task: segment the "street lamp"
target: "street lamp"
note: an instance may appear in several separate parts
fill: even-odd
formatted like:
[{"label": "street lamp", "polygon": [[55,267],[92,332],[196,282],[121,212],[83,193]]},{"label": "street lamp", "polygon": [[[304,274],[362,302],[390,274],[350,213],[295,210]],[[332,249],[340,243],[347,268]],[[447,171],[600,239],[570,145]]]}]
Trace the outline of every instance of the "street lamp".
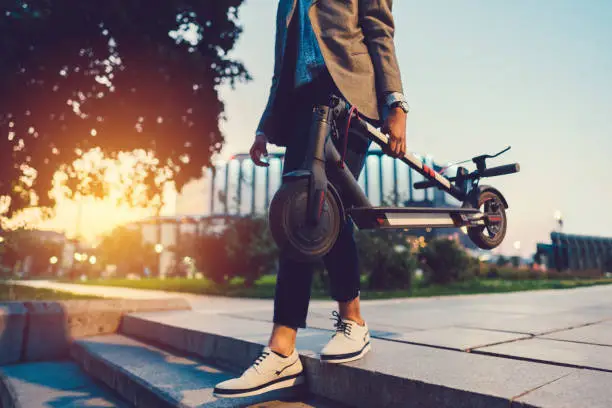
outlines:
[{"label": "street lamp", "polygon": [[49,260],[49,263],[52,265],[54,265],[58,263],[58,258],[56,256],[52,256]]},{"label": "street lamp", "polygon": [[561,232],[563,225],[563,219],[561,211],[557,210],[556,210],[554,214],[554,219],[556,220],[559,230],[559,232]]},{"label": "street lamp", "polygon": [[163,245],[158,243],[158,244],[155,245],[154,249],[157,254],[161,254],[162,253],[164,248]]}]

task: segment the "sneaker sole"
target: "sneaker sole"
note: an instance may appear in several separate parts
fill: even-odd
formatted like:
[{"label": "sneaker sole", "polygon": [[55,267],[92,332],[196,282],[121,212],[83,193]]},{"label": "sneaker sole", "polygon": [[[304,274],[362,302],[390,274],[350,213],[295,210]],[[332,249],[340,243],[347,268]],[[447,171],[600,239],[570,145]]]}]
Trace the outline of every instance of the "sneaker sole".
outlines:
[{"label": "sneaker sole", "polygon": [[336,364],[339,363],[344,363],[353,361],[361,359],[366,354],[371,350],[371,344],[369,343],[357,354],[353,356],[345,357],[339,357],[337,358],[332,355],[321,355],[321,359],[323,362]]},{"label": "sneaker sole", "polygon": [[214,390],[213,395],[218,398],[237,398],[254,396],[277,390],[294,387],[305,383],[305,377],[303,373],[298,374],[300,375],[294,377],[280,380],[273,380],[276,381],[270,384],[248,389],[243,391],[237,390],[231,390],[228,392]]}]

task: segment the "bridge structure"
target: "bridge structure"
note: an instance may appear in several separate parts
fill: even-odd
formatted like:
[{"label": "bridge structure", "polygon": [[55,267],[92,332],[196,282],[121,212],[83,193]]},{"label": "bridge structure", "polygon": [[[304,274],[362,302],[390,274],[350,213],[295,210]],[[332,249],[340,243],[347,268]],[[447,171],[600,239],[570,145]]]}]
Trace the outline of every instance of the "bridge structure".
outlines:
[{"label": "bridge structure", "polygon": [[[234,155],[227,161],[208,171],[207,180],[208,199],[206,216],[215,216],[260,214],[266,212],[272,197],[282,182],[282,164],[285,157],[282,153],[270,154],[268,167],[256,167],[247,154]],[[422,176],[405,164],[386,155],[379,150],[370,150],[358,182],[373,205],[414,206],[439,207],[460,205],[458,201],[445,193],[434,188],[419,190],[413,188],[414,183],[423,180]],[[433,162],[431,157],[417,156],[436,171],[441,171],[443,167]]]}]

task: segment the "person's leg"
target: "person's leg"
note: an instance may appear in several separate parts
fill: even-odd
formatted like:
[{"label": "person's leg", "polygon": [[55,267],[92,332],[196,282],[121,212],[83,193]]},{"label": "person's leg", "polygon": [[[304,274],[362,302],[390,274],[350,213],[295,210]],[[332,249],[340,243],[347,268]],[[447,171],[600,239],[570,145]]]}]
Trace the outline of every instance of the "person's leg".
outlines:
[{"label": "person's leg", "polygon": [[[313,264],[295,262],[281,252],[279,259],[279,264],[274,303],[274,326],[267,346],[257,360],[240,377],[222,382],[215,387],[214,395],[218,397],[240,397],[259,394],[276,389],[291,387],[304,382],[303,367],[295,347],[297,330],[305,326],[309,302],[313,270]],[[308,105],[308,99],[302,92],[290,100],[302,102],[287,111],[292,113],[284,118],[286,132],[290,132],[286,140],[290,141],[287,146],[283,168],[284,173],[300,167],[303,161],[306,150],[309,125],[312,109]]]},{"label": "person's leg", "polygon": [[[331,297],[338,302],[338,314],[334,314],[336,318],[336,333],[321,352],[321,358],[326,361],[338,363],[352,361],[360,358],[370,350],[370,341],[369,330],[360,312],[360,272],[357,245],[354,236],[355,228],[352,219],[348,218],[333,248],[324,258],[325,265],[329,275]],[[370,142],[355,135],[349,135],[349,146],[346,153],[345,163],[355,178],[358,179],[365,163]]]},{"label": "person's leg", "polygon": [[[363,323],[359,305],[360,279],[360,272],[357,246],[354,237],[355,228],[351,219],[348,217],[334,246],[324,259],[329,276],[330,284],[330,291],[332,298],[338,302],[340,316],[345,319],[349,319],[361,324]],[[367,140],[363,139],[356,135],[349,134],[349,143],[345,158],[345,163],[357,181],[365,164],[367,153],[371,143]]]},{"label": "person's leg", "polygon": [[[274,302],[273,330],[268,344],[271,349],[281,355],[289,355],[295,347],[296,337],[299,328],[305,328],[310,298],[315,263],[310,262],[299,262],[292,259],[282,252],[279,256],[279,265],[276,284]],[[309,142],[309,133],[312,116],[312,106],[319,101],[322,88],[326,86],[325,82],[318,81],[295,93],[292,97],[291,109],[287,113],[285,122],[287,131],[292,133],[286,149],[283,167],[283,174],[299,169],[302,165],[305,158]]]}]

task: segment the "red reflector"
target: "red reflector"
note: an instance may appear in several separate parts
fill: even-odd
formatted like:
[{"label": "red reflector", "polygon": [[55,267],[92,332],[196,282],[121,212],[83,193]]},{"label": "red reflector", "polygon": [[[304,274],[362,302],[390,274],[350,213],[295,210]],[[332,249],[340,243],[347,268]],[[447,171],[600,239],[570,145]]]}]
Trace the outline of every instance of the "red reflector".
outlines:
[{"label": "red reflector", "polygon": [[384,217],[377,217],[377,221],[379,225],[384,225],[386,222],[386,218]]}]

